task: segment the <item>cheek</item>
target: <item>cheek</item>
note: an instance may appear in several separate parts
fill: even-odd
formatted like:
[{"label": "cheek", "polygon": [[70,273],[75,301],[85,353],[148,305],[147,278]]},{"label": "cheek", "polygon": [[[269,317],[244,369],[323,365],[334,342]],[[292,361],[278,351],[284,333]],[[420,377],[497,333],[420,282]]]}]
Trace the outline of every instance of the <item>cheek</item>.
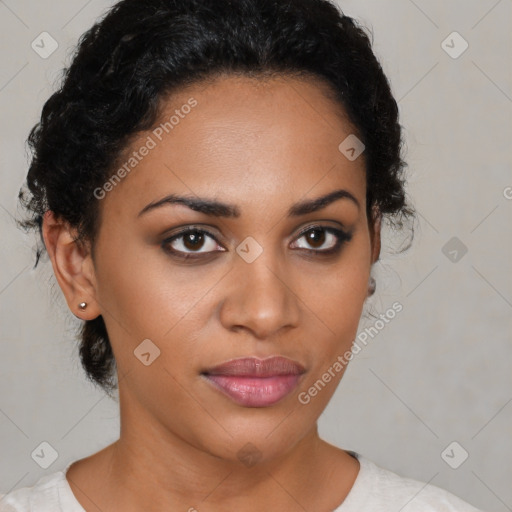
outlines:
[{"label": "cheek", "polygon": [[[319,275],[308,277],[308,289],[316,291],[306,295],[303,289],[302,296],[307,298],[307,304],[323,322],[316,322],[317,328],[309,331],[314,337],[309,349],[309,358],[312,363],[310,374],[304,383],[297,398],[299,403],[313,416],[320,415],[333,395],[346,369],[352,358],[351,349],[355,338],[365,300],[367,296],[369,272],[369,241],[363,235],[358,239],[354,236],[353,243],[340,259],[340,264],[335,267],[326,280],[324,273],[322,280],[318,281]],[[317,286],[313,286],[316,279]]]},{"label": "cheek", "polygon": [[308,349],[309,359],[312,363],[308,377],[299,391],[297,400],[305,414],[313,418],[317,418],[325,408],[333,395],[352,358],[351,350],[357,331],[367,290],[368,269],[365,265],[347,265],[337,272],[324,282],[319,293],[308,295],[308,302],[321,321],[316,322],[317,328],[308,330],[312,336],[312,342]]},{"label": "cheek", "polygon": [[308,276],[301,278],[299,294],[314,316],[318,319],[317,328],[322,330],[323,336],[319,334],[319,338],[324,340],[324,354],[331,353],[334,349],[338,350],[350,344],[356,335],[364,303],[367,297],[370,268],[369,261],[369,244],[363,235],[354,239],[352,243],[341,256],[339,263],[327,271],[321,269],[314,271],[303,272]]},{"label": "cheek", "polygon": [[341,335],[355,326],[356,328],[359,321],[367,291],[367,270],[351,266],[346,266],[343,270],[332,274],[322,285],[321,290],[309,298],[312,304],[317,304],[316,308],[320,313],[321,317],[334,334]]},{"label": "cheek", "polygon": [[119,364],[133,364],[133,351],[144,339],[150,339],[162,352],[162,360],[165,359],[164,348],[170,344],[172,340],[182,339],[183,343],[173,343],[173,364],[179,367],[183,362],[180,358],[189,356],[193,347],[193,338],[204,318],[207,301],[206,293],[222,278],[225,271],[214,264],[202,266],[180,266],[173,261],[158,247],[149,247],[134,239],[131,243],[128,237],[114,236],[108,238],[108,244],[98,242],[98,266],[97,270],[98,292],[98,299],[114,351]]}]

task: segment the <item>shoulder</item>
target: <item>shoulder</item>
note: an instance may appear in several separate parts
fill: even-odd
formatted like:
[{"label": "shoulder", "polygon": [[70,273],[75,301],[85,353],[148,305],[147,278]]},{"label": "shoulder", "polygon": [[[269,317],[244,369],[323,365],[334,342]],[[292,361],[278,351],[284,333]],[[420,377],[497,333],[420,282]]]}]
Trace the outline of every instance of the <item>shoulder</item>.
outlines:
[{"label": "shoulder", "polygon": [[482,512],[451,493],[434,485],[403,477],[389,470],[381,468],[371,461],[358,454],[354,454],[360,462],[360,471],[352,488],[342,505],[336,512],[353,512],[367,510],[378,512],[399,510],[403,512]]},{"label": "shoulder", "polygon": [[41,477],[33,486],[18,488],[6,494],[0,494],[0,512],[29,512],[33,511],[42,512],[60,510],[59,489],[64,482],[65,476],[63,471],[58,471]]}]

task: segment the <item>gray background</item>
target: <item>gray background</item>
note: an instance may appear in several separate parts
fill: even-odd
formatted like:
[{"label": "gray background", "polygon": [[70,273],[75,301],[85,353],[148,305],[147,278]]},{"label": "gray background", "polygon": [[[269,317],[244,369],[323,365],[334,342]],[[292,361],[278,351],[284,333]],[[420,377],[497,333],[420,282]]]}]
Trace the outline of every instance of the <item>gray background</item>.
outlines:
[{"label": "gray background", "polygon": [[[512,290],[511,253],[512,187],[511,156],[512,119],[511,0],[395,0],[340,0],[343,10],[373,29],[375,51],[389,77],[400,108],[406,140],[410,196],[420,215],[412,249],[400,255],[394,255],[402,240],[385,228],[381,260],[374,268],[378,290],[367,306],[378,315],[398,300],[404,308],[354,359],[320,422],[320,432],[329,442],[351,449],[398,473],[443,487],[484,510],[512,511],[512,345]],[[32,1],[0,0],[0,40],[1,44],[0,91],[1,124],[0,259],[1,348],[0,371],[0,493],[32,484],[42,475],[61,469],[70,461],[91,454],[118,438],[118,405],[86,381],[79,363],[73,331],[79,324],[66,307],[47,260],[34,271],[34,239],[16,229],[13,218],[17,213],[17,193],[25,178],[28,158],[24,141],[60,75],[80,34],[111,4],[105,0]],[[30,454],[45,440],[59,453],[56,461],[45,470],[35,463]],[[46,30],[60,45],[54,53],[44,60],[30,46]],[[447,54],[441,43],[455,30],[470,44],[457,59]],[[360,332],[375,322],[366,313],[361,320]],[[448,38],[452,53],[461,49],[460,40]]]}]

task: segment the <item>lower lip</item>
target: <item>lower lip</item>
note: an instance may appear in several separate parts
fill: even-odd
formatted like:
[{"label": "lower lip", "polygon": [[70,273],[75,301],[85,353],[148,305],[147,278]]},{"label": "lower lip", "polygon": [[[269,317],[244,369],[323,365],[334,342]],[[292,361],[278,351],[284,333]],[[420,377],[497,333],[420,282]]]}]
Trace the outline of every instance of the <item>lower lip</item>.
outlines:
[{"label": "lower lip", "polygon": [[238,404],[247,407],[267,407],[279,401],[293,391],[296,387],[301,375],[284,375],[258,378],[256,377],[249,377],[218,375],[203,375],[206,379],[213,383],[214,386]]}]

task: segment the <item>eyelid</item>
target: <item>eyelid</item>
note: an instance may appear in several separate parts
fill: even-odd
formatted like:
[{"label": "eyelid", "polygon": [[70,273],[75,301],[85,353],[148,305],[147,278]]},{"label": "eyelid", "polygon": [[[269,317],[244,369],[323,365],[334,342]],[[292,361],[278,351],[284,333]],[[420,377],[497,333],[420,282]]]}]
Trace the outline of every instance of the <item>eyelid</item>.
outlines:
[{"label": "eyelid", "polygon": [[301,237],[306,233],[316,228],[317,229],[323,229],[327,231],[330,229],[341,231],[343,231],[339,228],[335,228],[331,226],[324,224],[322,224],[322,221],[314,221],[314,223],[305,225],[304,227],[300,229],[298,235],[297,233],[296,239]]}]

